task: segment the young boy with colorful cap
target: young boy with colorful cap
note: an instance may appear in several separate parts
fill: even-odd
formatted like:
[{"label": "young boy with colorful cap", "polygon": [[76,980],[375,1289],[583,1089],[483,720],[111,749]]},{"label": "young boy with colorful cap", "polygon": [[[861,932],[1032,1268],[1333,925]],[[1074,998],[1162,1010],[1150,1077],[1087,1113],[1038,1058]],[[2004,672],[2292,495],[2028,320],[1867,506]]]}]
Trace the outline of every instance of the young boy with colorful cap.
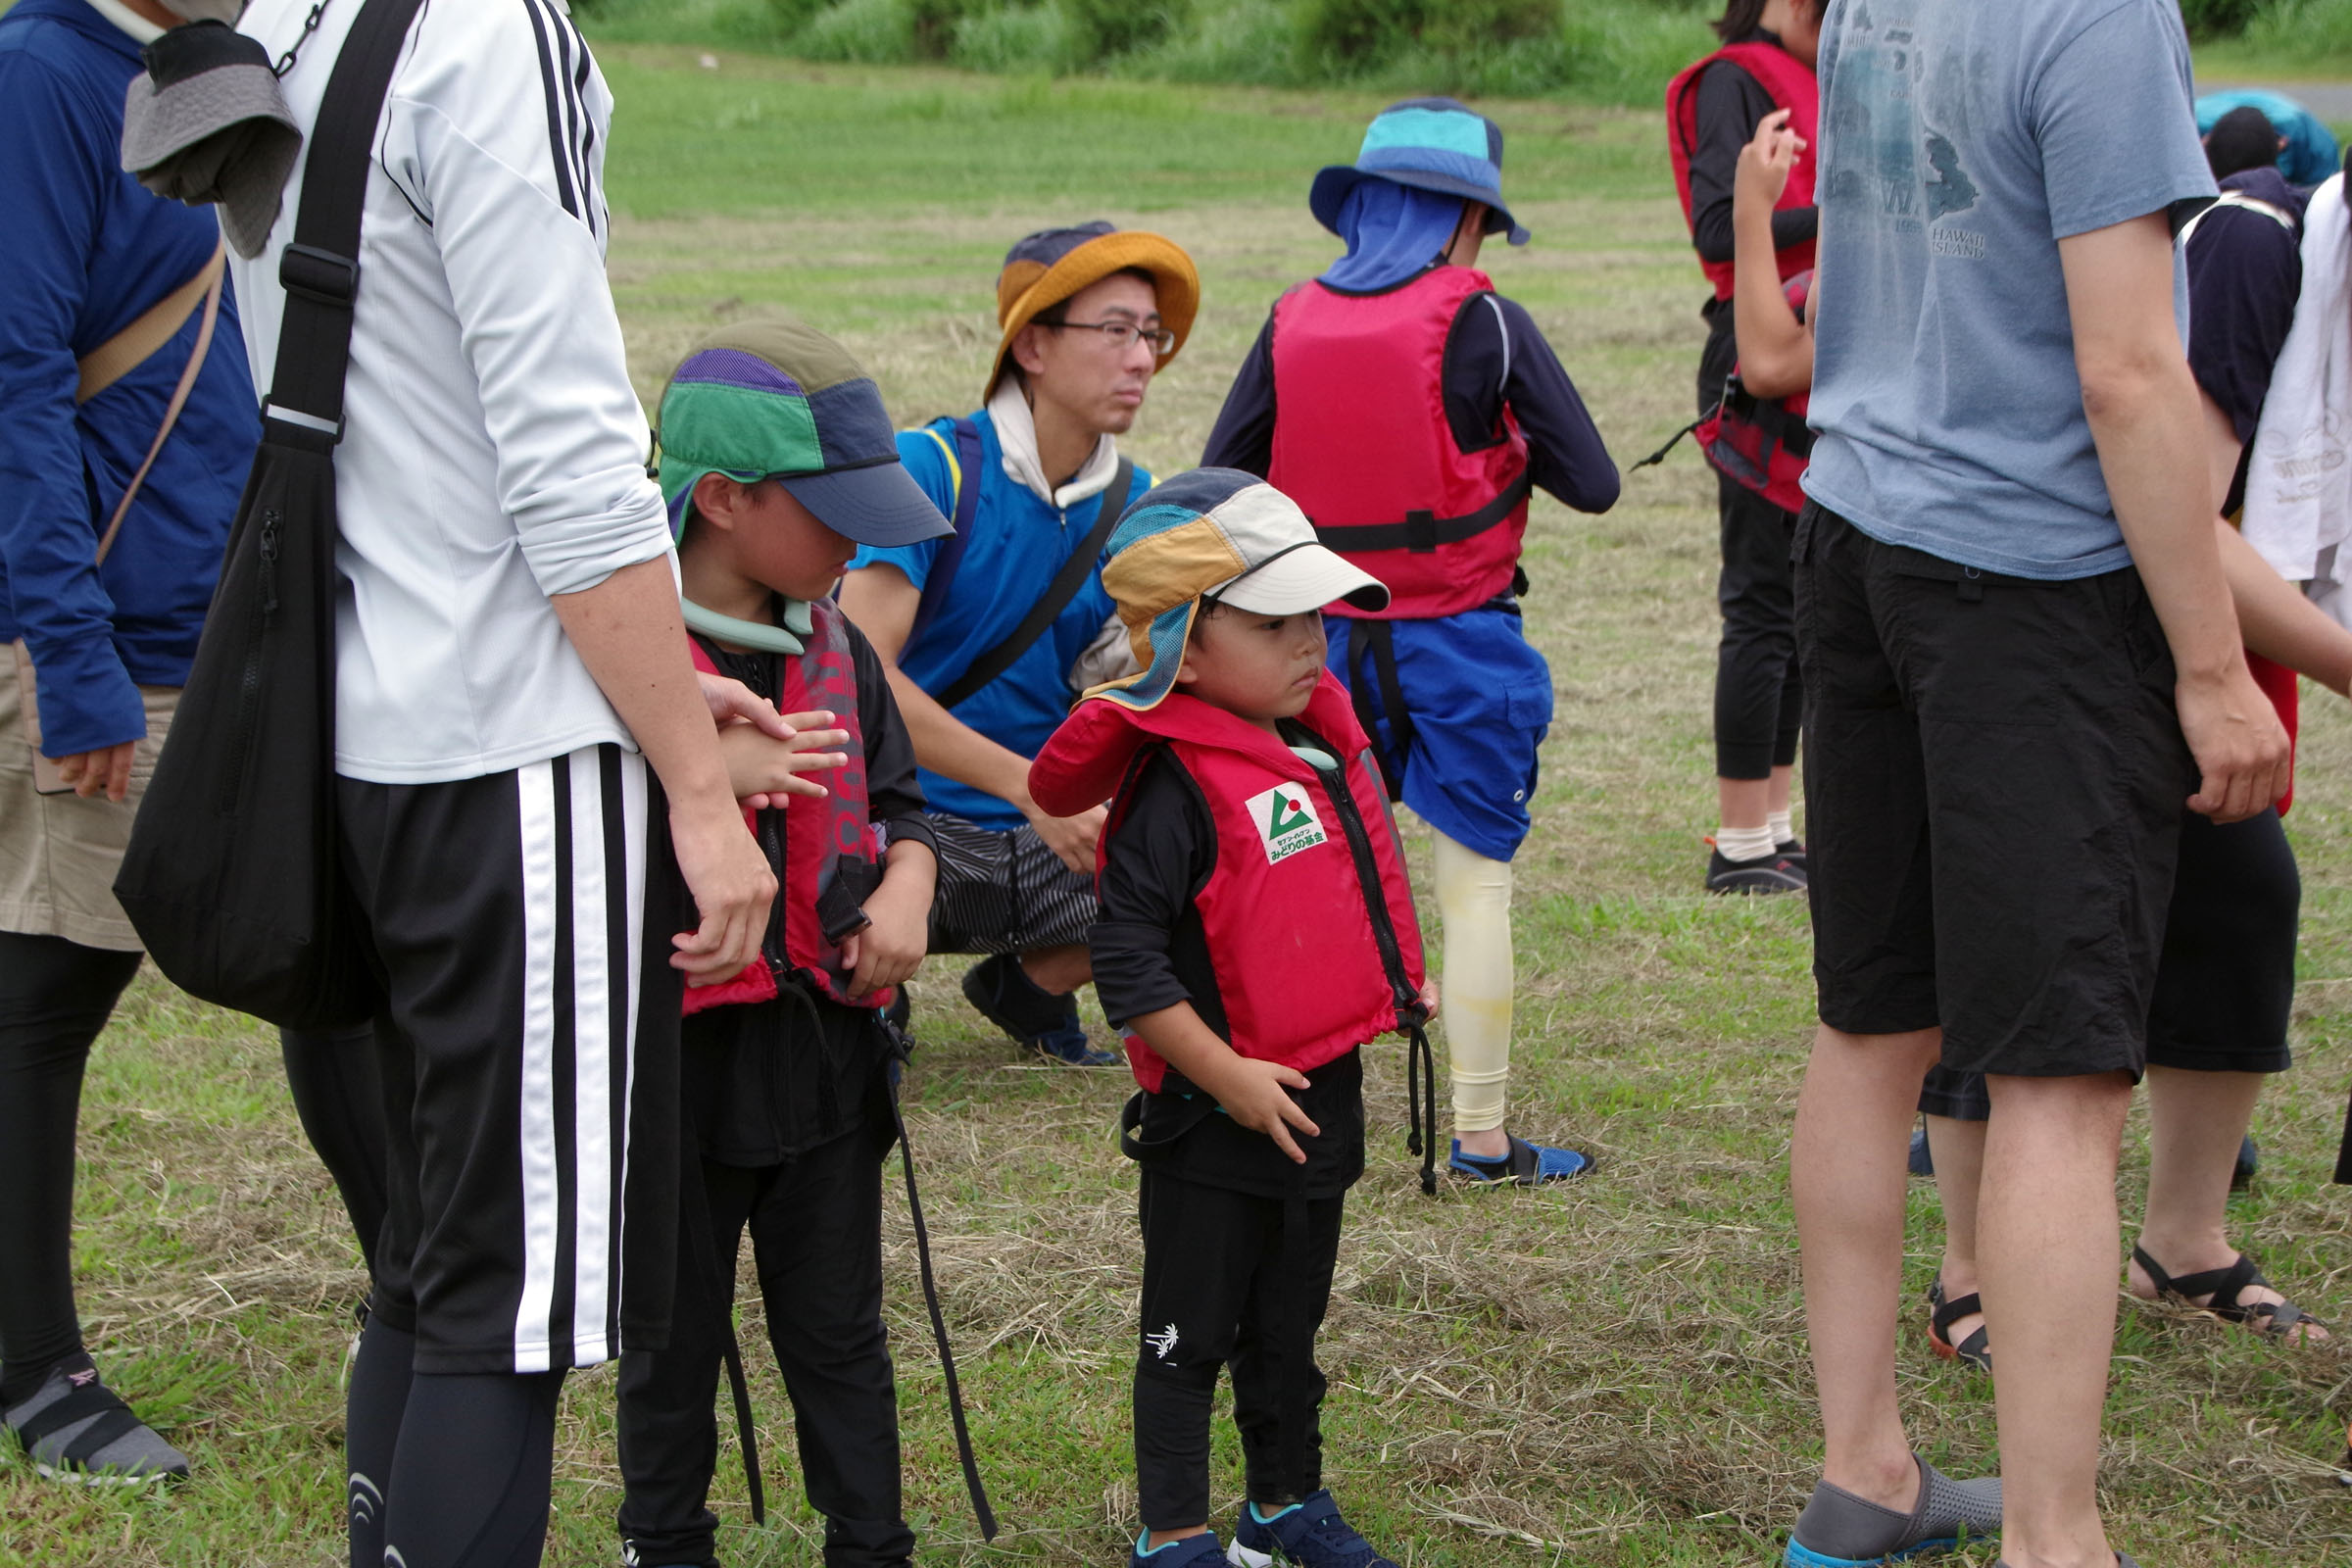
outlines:
[{"label": "young boy with colorful cap", "polygon": [[1099,856],[1102,913],[1090,937],[1096,983],[1108,1016],[1125,1023],[1130,1065],[1141,1088],[1123,1115],[1123,1149],[1140,1163],[1145,1262],[1133,1414],[1143,1533],[1130,1563],[1157,1568],[1205,1568],[1222,1560],[1209,1521],[1210,1408],[1219,1368],[1230,1363],[1248,1484],[1230,1561],[1252,1568],[1280,1557],[1314,1568],[1395,1568],[1346,1523],[1320,1480],[1318,1410],[1326,1386],[1312,1351],[1331,1290],[1345,1194],[1364,1165],[1361,1045],[1394,1029],[1411,1035],[1416,1089],[1427,1063],[1428,996],[1411,895],[1369,744],[1325,662],[1324,606],[1379,611],[1390,597],[1381,583],[1315,543],[1312,526],[1289,497],[1246,472],[1204,467],[1151,490],[1120,521],[1102,573],[1142,672],[1090,690],[1032,765],[1028,789],[1045,808],[1067,815],[1110,802]]},{"label": "young boy with colorful cap", "polygon": [[1181,352],[1199,303],[1199,278],[1187,254],[1165,237],[1096,221],[1029,233],[1008,250],[996,286],[1000,334],[981,410],[901,434],[900,453],[915,482],[956,524],[955,537],[858,552],[840,598],[884,661],[914,740],[941,859],[930,950],[985,955],[963,977],[963,995],[984,1016],[1050,1061],[1114,1067],[1118,1058],[1090,1045],[1073,995],[1088,979],[1086,933],[1096,913],[1091,874],[1102,813],[1053,817],[1028,797],[1027,768],[1084,682],[1071,675],[1112,612],[1094,565],[1121,510],[1152,482],[1116,448],[1139,415],[1154,375]]},{"label": "young boy with colorful cap", "polygon": [[888,1072],[894,1052],[880,1012],[923,957],[935,860],[910,743],[874,652],[827,596],[858,546],[900,546],[945,533],[949,525],[898,464],[892,428],[873,381],[839,345],[798,322],[776,320],[726,326],[698,344],[673,374],[660,406],[661,476],[677,537],[684,609],[698,666],[741,680],[803,727],[791,743],[737,724],[720,737],[738,797],[766,803],[745,813],[781,885],[760,956],[730,982],[687,993],[681,1088],[701,1173],[683,1182],[676,1318],[666,1350],[623,1352],[618,1453],[627,1490],[618,1520],[632,1564],[717,1566],[708,1495],[716,1448],[712,1406],[742,1236],[750,1228],[775,1355],[794,1406],[808,1500],[824,1518],[828,1568],[891,1568],[907,1562],[915,1541],[902,1514],[895,1383],[882,1316],[881,1166],[895,1128]]},{"label": "young boy with colorful cap", "polygon": [[1425,98],[1393,105],[1372,122],[1356,165],[1323,169],[1309,194],[1314,217],[1348,242],[1347,256],[1281,298],[1232,387],[1202,461],[1261,474],[1314,518],[1317,535],[1392,590],[1384,610],[1331,607],[1330,653],[1395,794],[1434,829],[1456,1137],[1448,1170],[1472,1182],[1533,1184],[1584,1173],[1586,1154],[1529,1144],[1504,1130],[1514,979],[1510,920],[1511,861],[1528,831],[1541,744],[1553,710],[1549,668],[1521,631],[1519,561],[1532,484],[1579,512],[1604,513],[1618,498],[1618,472],[1558,359],[1523,308],[1497,294],[1476,261],[1485,234],[1529,239],[1500,199],[1501,130],[1449,98]]}]

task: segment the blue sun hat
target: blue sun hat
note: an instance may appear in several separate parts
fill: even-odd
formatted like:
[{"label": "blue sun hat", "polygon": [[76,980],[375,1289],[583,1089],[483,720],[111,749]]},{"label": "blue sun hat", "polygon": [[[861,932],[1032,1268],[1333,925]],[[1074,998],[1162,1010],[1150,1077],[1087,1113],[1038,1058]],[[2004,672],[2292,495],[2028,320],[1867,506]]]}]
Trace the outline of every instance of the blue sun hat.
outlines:
[{"label": "blue sun hat", "polygon": [[1348,192],[1367,179],[1379,179],[1487,204],[1486,233],[1507,233],[1510,245],[1525,245],[1531,236],[1504,208],[1500,187],[1503,136],[1497,124],[1449,97],[1427,97],[1404,100],[1382,111],[1368,126],[1355,165],[1326,167],[1316,174],[1309,195],[1310,212],[1327,229],[1342,235],[1341,209]]},{"label": "blue sun hat", "polygon": [[1250,472],[1205,466],[1177,474],[1153,487],[1127,509],[1110,537],[1102,579],[1126,629],[1141,672],[1086,691],[1085,696],[1149,710],[1171,692],[1196,614],[1204,604],[1223,604],[1244,612],[1268,615],[1303,613],[1343,600],[1367,612],[1385,609],[1391,595],[1382,583],[1319,543],[1312,524],[1287,495]]}]

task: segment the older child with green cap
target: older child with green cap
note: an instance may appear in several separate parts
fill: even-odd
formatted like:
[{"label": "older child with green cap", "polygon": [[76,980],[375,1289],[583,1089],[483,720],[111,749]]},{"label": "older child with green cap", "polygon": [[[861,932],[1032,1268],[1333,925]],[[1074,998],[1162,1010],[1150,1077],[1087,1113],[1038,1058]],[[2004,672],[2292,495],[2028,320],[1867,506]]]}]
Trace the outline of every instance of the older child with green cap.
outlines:
[{"label": "older child with green cap", "polygon": [[1510,914],[1513,857],[1530,828],[1540,746],[1552,714],[1550,671],[1521,631],[1519,563],[1533,485],[1579,512],[1604,513],[1618,498],[1619,475],[1567,373],[1524,308],[1500,296],[1476,263],[1485,235],[1529,240],[1500,197],[1501,130],[1450,98],[1420,98],[1391,106],[1371,122],[1355,165],[1323,169],[1309,193],[1315,219],[1348,241],[1348,253],[1322,273],[1283,294],[1228,395],[1202,461],[1263,474],[1314,519],[1318,537],[1392,590],[1385,609],[1331,608],[1331,665],[1349,689],[1393,792],[1434,830],[1456,1138],[1447,1169],[1465,1181],[1531,1184],[1581,1175],[1592,1162],[1578,1151],[1530,1144],[1505,1130],[1514,981]]},{"label": "older child with green cap", "polygon": [[738,725],[721,736],[737,796],[766,805],[745,812],[781,884],[760,957],[731,981],[687,993],[681,1087],[702,1179],[684,1181],[676,1315],[669,1348],[622,1355],[618,1450],[627,1491],[618,1519],[630,1563],[716,1568],[713,1516],[705,1504],[715,1456],[713,1400],[741,1238],[750,1229],[773,1349],[793,1404],[808,1500],[824,1518],[828,1568],[894,1568],[908,1562],[915,1539],[903,1518],[894,1375],[882,1317],[881,1163],[893,1140],[890,1035],[879,1013],[923,957],[935,869],[912,749],[877,659],[828,597],[855,549],[933,539],[950,526],[898,464],[893,430],[874,383],[839,345],[796,321],[727,326],[695,347],[668,382],[660,411],[662,484],[678,540],[681,585],[698,666],[743,681],[804,728],[791,743]]},{"label": "older child with green cap", "polygon": [[1312,1568],[1395,1568],[1347,1524],[1320,1479],[1319,1406],[1327,1385],[1312,1355],[1333,1280],[1345,1193],[1363,1170],[1362,1044],[1395,1029],[1411,1034],[1416,1086],[1426,1070],[1428,998],[1411,895],[1369,745],[1326,661],[1322,609],[1341,600],[1365,612],[1386,605],[1388,590],[1315,542],[1313,528],[1290,498],[1246,472],[1204,467],[1158,484],[1122,516],[1103,572],[1142,673],[1090,690],[1032,764],[1028,789],[1046,809],[1069,814],[1110,802],[1099,854],[1101,913],[1089,940],[1096,983],[1108,1017],[1123,1024],[1139,1090],[1123,1117],[1125,1151],[1140,1163],[1145,1259],[1133,1416],[1143,1526],[1130,1563],[1157,1568],[1211,1568],[1225,1560],[1209,1525],[1210,1408],[1220,1367],[1230,1365],[1249,1492],[1229,1561],[1250,1568],[1281,1558]]}]

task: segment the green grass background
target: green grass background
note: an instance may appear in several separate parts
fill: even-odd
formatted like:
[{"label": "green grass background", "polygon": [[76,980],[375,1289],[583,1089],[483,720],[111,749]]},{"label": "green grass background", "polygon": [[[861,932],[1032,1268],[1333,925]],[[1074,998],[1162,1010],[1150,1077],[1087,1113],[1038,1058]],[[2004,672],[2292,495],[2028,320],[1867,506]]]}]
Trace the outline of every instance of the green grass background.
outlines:
[{"label": "green grass background", "polygon": [[[1404,1152],[1401,1048],[1372,1048],[1373,1167],[1358,1190],[1327,1337],[1329,1475],[1353,1519],[1404,1564],[1737,1564],[1771,1559],[1819,1464],[1783,1161],[1810,1017],[1802,906],[1707,900],[1695,891],[1711,820],[1712,484],[1687,449],[1595,519],[1538,501],[1530,535],[1530,632],[1551,660],[1558,701],[1533,836],[1519,862],[1517,1131],[1598,1151],[1600,1173],[1565,1192],[1419,1196]],[[1205,282],[1199,329],[1154,389],[1131,449],[1163,473],[1189,464],[1270,300],[1334,253],[1302,208],[1311,170],[1348,157],[1385,88],[1315,92],[986,77],[627,43],[603,51],[614,91],[612,278],[648,402],[686,342],[716,321],[786,308],[837,332],[870,363],[901,421],[973,406],[994,339],[992,278],[1005,244],[1029,228],[1099,216],[1167,231],[1195,251]],[[197,1479],[172,1494],[82,1496],[0,1454],[0,1563],[323,1565],[340,1560],[341,1373],[362,1278],[330,1188],[300,1140],[266,1034],[142,979],[94,1054],[81,1130],[78,1271],[91,1341],[112,1379],[195,1457]],[[962,1501],[898,1202],[888,1232],[910,1501],[926,1562],[1114,1562],[1133,1519],[1125,1411],[1136,1268],[1132,1174],[1111,1142],[1123,1077],[1030,1068],[954,1001],[954,959],[924,984],[910,1115],[976,1436],[1006,1534],[983,1548]],[[2117,1539],[2144,1562],[2306,1565],[2352,1561],[2352,1497],[2330,1471],[2352,1403],[2352,1356],[2332,1347],[2287,1349],[2155,1309],[2123,1310],[2102,1480]],[[1625,463],[1689,416],[1700,299],[1652,115],[1601,106],[1490,103],[1510,134],[1509,190],[1537,244],[1490,253],[1497,284],[1535,312]],[[2312,1311],[2352,1320],[2352,1203],[2326,1181],[2352,1063],[2352,714],[2320,693],[2307,725],[2294,835],[2307,882],[2294,1071],[2259,1112],[2265,1173],[2231,1210],[2235,1236]],[[1927,1188],[1916,1189],[1899,1367],[1905,1414],[1925,1451],[1956,1474],[1992,1463],[1990,1387],[1930,1357],[1918,1330],[1936,1232]],[[610,1369],[574,1377],[564,1397],[551,1564],[614,1562]],[[759,1348],[752,1351],[774,1515],[753,1531],[728,1444],[716,1494],[729,1564],[814,1564],[818,1528],[799,1501],[786,1403]],[[1221,1429],[1216,1498],[1229,1511],[1240,1487],[1229,1430]],[[2145,1171],[2135,1129],[2120,1181],[2129,1224]]]}]

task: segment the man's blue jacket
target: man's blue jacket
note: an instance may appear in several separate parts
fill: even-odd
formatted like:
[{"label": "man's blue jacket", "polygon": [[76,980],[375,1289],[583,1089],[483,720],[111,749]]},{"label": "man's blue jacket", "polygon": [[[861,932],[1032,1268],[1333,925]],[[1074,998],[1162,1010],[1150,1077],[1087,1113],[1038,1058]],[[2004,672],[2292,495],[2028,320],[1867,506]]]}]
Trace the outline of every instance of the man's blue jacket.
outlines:
[{"label": "man's blue jacket", "polygon": [[184,684],[261,424],[232,302],[224,301],[206,365],[173,433],[142,488],[102,569],[92,566],[97,537],[150,445],[196,338],[198,321],[88,404],[75,408],[76,363],[202,269],[219,239],[214,214],[153,196],[122,170],[119,151],[126,87],[142,68],[138,45],[81,0],[21,0],[0,19],[0,640],[24,637],[37,672],[44,752],[61,757],[139,738],[146,729],[137,685]]}]

